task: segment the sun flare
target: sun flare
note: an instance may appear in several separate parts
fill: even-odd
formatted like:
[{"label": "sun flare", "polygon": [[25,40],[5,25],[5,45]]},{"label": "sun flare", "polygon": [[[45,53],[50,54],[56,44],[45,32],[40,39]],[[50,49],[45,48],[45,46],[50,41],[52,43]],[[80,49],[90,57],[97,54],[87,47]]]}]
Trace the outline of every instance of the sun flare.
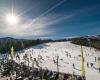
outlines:
[{"label": "sun flare", "polygon": [[11,25],[15,25],[18,24],[19,20],[19,18],[14,14],[8,14],[6,17],[6,22]]}]

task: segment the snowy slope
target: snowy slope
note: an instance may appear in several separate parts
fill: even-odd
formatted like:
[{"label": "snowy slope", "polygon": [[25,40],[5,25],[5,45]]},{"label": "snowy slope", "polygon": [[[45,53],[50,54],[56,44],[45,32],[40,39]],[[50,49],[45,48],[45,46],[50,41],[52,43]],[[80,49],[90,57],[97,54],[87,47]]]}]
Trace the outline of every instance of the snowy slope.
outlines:
[{"label": "snowy slope", "polygon": [[[46,68],[50,70],[57,71],[56,67],[56,63],[55,65],[54,60],[56,61],[57,54],[59,57],[59,71],[62,72],[67,73],[71,73],[75,72],[75,74],[81,75],[81,58],[78,56],[81,54],[80,49],[81,47],[78,45],[73,44],[69,42],[55,42],[53,43],[49,43],[43,44],[36,46],[30,48],[23,51],[25,52],[21,53],[20,54],[21,61],[25,62],[23,61],[25,61],[23,58],[24,55],[27,54],[28,54],[29,60],[30,58],[30,54],[32,55],[32,59],[34,58],[38,59],[39,54],[41,57],[42,55],[42,59],[38,60],[39,64],[39,66],[40,66],[45,69]],[[83,46],[84,55],[85,59],[85,66],[86,80],[100,80],[100,74],[98,69],[99,67],[98,63],[100,62],[96,61],[95,63],[95,57],[98,58],[96,57],[100,56],[100,51],[96,50],[93,48]],[[94,67],[92,69],[91,67],[87,68],[87,62],[92,63],[90,62],[94,63]],[[32,66],[32,61],[30,60],[29,66]],[[75,69],[73,69],[73,66],[71,65],[75,64]],[[17,62],[19,63],[19,61],[14,58],[16,61]],[[25,65],[28,65],[28,61],[27,64]],[[37,67],[36,64],[35,67]]]}]

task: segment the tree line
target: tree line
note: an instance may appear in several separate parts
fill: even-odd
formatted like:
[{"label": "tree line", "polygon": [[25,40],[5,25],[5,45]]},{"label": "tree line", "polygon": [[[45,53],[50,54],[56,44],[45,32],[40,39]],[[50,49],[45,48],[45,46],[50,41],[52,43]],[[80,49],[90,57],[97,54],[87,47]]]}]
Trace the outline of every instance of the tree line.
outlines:
[{"label": "tree line", "polygon": [[81,37],[82,38],[73,38],[71,41],[72,43],[85,46],[92,47],[96,48],[96,49],[100,50],[100,39],[96,38],[87,38],[89,39],[85,38]]},{"label": "tree line", "polygon": [[45,40],[38,39],[34,40],[18,39],[8,38],[9,37],[0,39],[0,52],[1,54],[6,53],[10,53],[10,50],[12,46],[14,47],[14,51],[18,51],[32,46],[39,44],[48,42],[53,41],[49,39]]}]

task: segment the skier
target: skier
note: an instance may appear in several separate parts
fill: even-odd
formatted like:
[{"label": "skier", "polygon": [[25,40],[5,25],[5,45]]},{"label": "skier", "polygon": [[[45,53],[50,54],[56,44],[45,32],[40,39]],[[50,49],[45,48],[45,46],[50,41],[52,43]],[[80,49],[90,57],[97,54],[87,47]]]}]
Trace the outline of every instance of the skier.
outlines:
[{"label": "skier", "polygon": [[64,74],[64,79],[63,80],[69,79],[67,78],[70,77],[66,74]]},{"label": "skier", "polygon": [[69,54],[70,59],[71,58],[71,54]]},{"label": "skier", "polygon": [[18,53],[16,56],[16,61],[18,57]]},{"label": "skier", "polygon": [[100,66],[99,68],[99,74],[100,72]]},{"label": "skier", "polygon": [[96,56],[95,58],[95,63],[96,61]]},{"label": "skier", "polygon": [[27,58],[27,54],[25,54],[25,58]]},{"label": "skier", "polygon": [[37,62],[36,58],[34,58],[34,62],[35,62],[37,67],[40,67],[38,61]]},{"label": "skier", "polygon": [[32,55],[30,53],[30,59],[32,62]]},{"label": "skier", "polygon": [[87,66],[89,69],[89,63],[87,61]]},{"label": "skier", "polygon": [[75,69],[75,64],[73,64],[73,69]]},{"label": "skier", "polygon": [[87,57],[87,54],[86,55]]},{"label": "skier", "polygon": [[52,80],[58,80],[59,78],[59,72],[57,72],[56,74],[55,72],[54,79]]},{"label": "skier", "polygon": [[54,60],[54,56],[53,59],[54,65],[56,63],[55,58]]},{"label": "skier", "polygon": [[32,70],[34,70],[34,60],[32,60]]},{"label": "skier", "polygon": [[100,57],[98,57],[98,61],[100,61]]},{"label": "skier", "polygon": [[93,67],[93,63],[91,63],[91,67]]},{"label": "skier", "polygon": [[28,67],[30,62],[29,59],[29,58],[27,58],[28,63]]}]

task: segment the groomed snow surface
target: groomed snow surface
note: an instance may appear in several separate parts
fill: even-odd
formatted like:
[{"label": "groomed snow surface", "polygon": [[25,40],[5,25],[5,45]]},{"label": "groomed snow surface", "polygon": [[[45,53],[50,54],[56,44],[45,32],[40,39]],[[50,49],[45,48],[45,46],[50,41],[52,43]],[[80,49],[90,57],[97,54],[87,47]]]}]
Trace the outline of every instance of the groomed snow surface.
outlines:
[{"label": "groomed snow surface", "polygon": [[[81,47],[78,45],[73,44],[67,41],[65,42],[57,42],[47,43],[35,46],[24,50],[23,52],[17,54],[21,55],[20,56],[20,60],[21,58],[20,62],[24,62],[23,56],[26,54],[28,55],[30,63],[29,62],[29,66],[32,66],[32,60],[30,60],[30,55],[31,55],[33,60],[35,57],[38,61],[39,65],[40,66],[45,69],[47,68],[48,69],[53,71],[57,71],[57,66],[55,62],[54,64],[54,60],[56,63],[57,56],[59,56],[59,61],[58,59],[59,65],[59,72],[68,73],[73,73],[73,72],[78,75],[81,75],[81,57],[78,55],[81,55]],[[87,47],[83,46],[84,58],[85,64],[84,62],[85,70],[86,80],[100,80],[100,75],[99,70],[98,68],[100,67],[99,62],[97,58],[100,57],[100,51],[97,50],[93,48],[89,47]],[[92,68],[90,65],[90,63],[93,63],[94,64]],[[42,59],[38,60],[39,55],[40,57],[41,55]],[[19,62],[20,61],[16,60],[16,56],[15,59],[14,57],[15,61],[19,63]],[[87,61],[89,64],[89,69],[87,66]],[[75,69],[73,68],[73,64],[75,64]],[[97,60],[96,61],[95,63],[95,56]],[[25,64],[28,65],[28,62]],[[35,67],[39,67],[37,66],[35,65]]]}]

